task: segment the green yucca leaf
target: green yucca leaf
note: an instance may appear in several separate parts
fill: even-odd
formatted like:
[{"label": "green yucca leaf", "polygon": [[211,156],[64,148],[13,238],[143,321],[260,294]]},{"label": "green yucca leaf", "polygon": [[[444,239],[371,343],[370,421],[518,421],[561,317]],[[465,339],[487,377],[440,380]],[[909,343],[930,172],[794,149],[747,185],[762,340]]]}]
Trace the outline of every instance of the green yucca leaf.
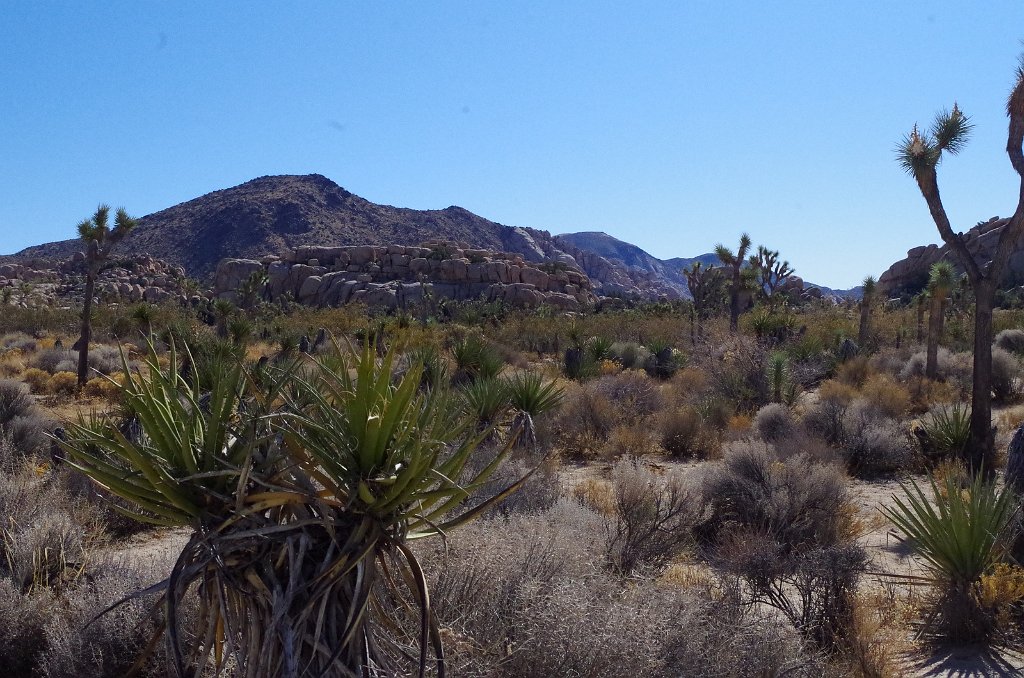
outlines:
[{"label": "green yucca leaf", "polygon": [[998,489],[980,476],[976,477],[968,488],[962,488],[952,475],[946,477],[941,489],[932,478],[929,482],[933,497],[931,501],[914,481],[903,487],[905,496],[894,496],[894,506],[882,508],[882,512],[909,538],[936,578],[962,586],[970,585],[1003,557],[1014,528],[1015,497],[1011,491]]}]

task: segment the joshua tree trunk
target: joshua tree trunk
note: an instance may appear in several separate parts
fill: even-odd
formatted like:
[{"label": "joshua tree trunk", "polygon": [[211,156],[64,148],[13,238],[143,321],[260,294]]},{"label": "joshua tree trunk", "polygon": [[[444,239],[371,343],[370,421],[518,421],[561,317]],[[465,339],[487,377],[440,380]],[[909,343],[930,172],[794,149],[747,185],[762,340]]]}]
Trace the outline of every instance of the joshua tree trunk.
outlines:
[{"label": "joshua tree trunk", "polygon": [[733,271],[733,278],[730,290],[730,331],[734,333],[738,331],[738,319],[741,312],[740,303],[740,297],[741,275],[738,268]]},{"label": "joshua tree trunk", "polygon": [[98,247],[96,241],[90,241],[85,261],[87,267],[84,302],[82,315],[81,334],[78,344],[79,355],[77,381],[79,386],[84,385],[88,379],[88,352],[91,339],[91,315],[97,270]]},{"label": "joshua tree trunk", "polygon": [[996,281],[990,278],[974,284],[974,289],[976,302],[975,310],[974,349],[971,423],[969,443],[967,447],[970,467],[974,473],[982,472],[989,476],[995,473],[995,464],[994,431],[991,420],[992,351],[993,333],[992,323]]},{"label": "joshua tree trunk", "polygon": [[919,344],[925,341],[925,325],[924,323],[925,305],[923,302],[919,302],[917,306],[917,318],[916,341]]},{"label": "joshua tree trunk", "polygon": [[934,294],[931,300],[929,318],[927,340],[927,352],[925,376],[930,379],[936,379],[938,375],[937,368],[937,352],[943,329],[943,313],[941,300]]},{"label": "joshua tree trunk", "polygon": [[858,335],[858,344],[861,346],[865,346],[868,338],[870,325],[870,306],[866,301],[862,301],[861,307],[860,320]]}]

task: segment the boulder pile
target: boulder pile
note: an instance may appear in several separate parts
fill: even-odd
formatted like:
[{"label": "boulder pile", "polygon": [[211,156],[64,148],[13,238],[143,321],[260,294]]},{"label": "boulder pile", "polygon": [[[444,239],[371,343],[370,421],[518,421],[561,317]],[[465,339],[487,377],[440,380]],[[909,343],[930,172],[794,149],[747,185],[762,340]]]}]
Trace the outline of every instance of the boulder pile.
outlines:
[{"label": "boulder pile", "polygon": [[420,246],[300,246],[281,257],[269,256],[259,259],[223,259],[217,267],[213,292],[216,297],[239,302],[241,289],[251,293],[256,287],[263,298],[274,300],[286,297],[310,306],[329,307],[355,302],[386,309],[404,308],[431,299],[501,301],[515,307],[534,307],[544,304],[567,310],[577,310],[596,301],[590,280],[568,256],[565,261],[527,262],[522,255],[471,248],[468,244],[441,240],[427,242]]}]

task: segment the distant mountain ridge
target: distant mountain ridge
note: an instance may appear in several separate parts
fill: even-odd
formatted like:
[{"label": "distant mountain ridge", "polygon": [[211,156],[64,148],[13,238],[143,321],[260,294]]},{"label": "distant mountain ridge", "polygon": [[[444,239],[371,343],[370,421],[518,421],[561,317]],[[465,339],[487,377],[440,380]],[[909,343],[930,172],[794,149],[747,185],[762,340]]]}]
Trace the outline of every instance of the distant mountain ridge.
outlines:
[{"label": "distant mountain ridge", "polygon": [[[682,269],[699,260],[710,265],[719,262],[713,253],[691,258],[658,259],[636,246],[600,232],[569,233],[556,236],[539,229],[501,225],[455,205],[439,210],[417,210],[373,203],[348,191],[321,174],[262,176],[231,188],[219,190],[140,218],[137,227],[117,249],[124,256],[147,254],[185,269],[189,276],[209,281],[222,258],[258,258],[268,255],[281,255],[300,246],[391,245],[418,245],[427,241],[448,240],[487,250],[517,253],[530,262],[549,260],[577,266],[590,278],[599,296],[689,297]],[[29,247],[16,254],[0,257],[0,261],[65,260],[83,248],[77,238]]]}]

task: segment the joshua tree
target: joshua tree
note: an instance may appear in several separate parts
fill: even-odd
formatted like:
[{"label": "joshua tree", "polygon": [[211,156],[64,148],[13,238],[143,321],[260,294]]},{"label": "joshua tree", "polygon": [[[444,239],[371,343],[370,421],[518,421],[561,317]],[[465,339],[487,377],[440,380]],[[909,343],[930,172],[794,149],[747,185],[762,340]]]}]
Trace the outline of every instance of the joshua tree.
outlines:
[{"label": "joshua tree", "polygon": [[706,267],[698,260],[688,268],[683,270],[689,290],[693,298],[691,310],[691,339],[694,343],[698,334],[703,335],[703,321],[716,312],[723,302],[725,293],[725,280],[720,269],[715,267]]},{"label": "joshua tree", "polygon": [[947,261],[941,261],[934,264],[931,268],[927,287],[930,299],[930,306],[927,343],[926,376],[930,379],[937,379],[937,352],[944,330],[944,321],[948,297],[950,292],[957,282],[956,272],[951,263]]},{"label": "joshua tree", "polygon": [[740,306],[740,295],[744,285],[743,277],[741,269],[744,261],[751,246],[751,240],[748,234],[742,233],[740,240],[739,247],[735,254],[728,248],[721,244],[715,245],[715,253],[724,266],[728,268],[730,272],[729,290],[730,300],[730,331],[735,333],[738,329],[738,319],[741,311]]},{"label": "joshua tree", "polygon": [[101,203],[91,219],[83,220],[77,227],[79,236],[86,244],[86,285],[80,338],[76,344],[79,351],[78,374],[78,385],[84,385],[88,378],[88,350],[91,337],[91,315],[96,279],[100,266],[108,257],[113,248],[135,227],[137,221],[128,215],[124,208],[117,208],[114,229],[109,229],[108,222],[110,207]]},{"label": "joshua tree", "polygon": [[871,309],[873,304],[876,291],[876,281],[874,277],[869,275],[863,281],[862,285],[863,289],[861,302],[859,331],[858,334],[858,344],[863,347],[866,343],[870,334],[870,329]]},{"label": "joshua tree", "polygon": [[897,147],[898,161],[916,181],[942,238],[952,251],[965,271],[975,295],[975,317],[971,431],[967,454],[973,472],[994,473],[994,434],[991,424],[992,355],[991,348],[993,338],[992,321],[995,293],[1008,261],[1024,231],[1024,58],[1015,73],[1015,82],[1006,106],[1009,120],[1006,150],[1013,168],[1020,178],[1021,186],[1017,207],[1000,233],[991,262],[977,260],[968,248],[962,234],[954,232],[940,197],[937,176],[937,167],[944,152],[955,155],[964,147],[972,126],[967,116],[954,104],[952,111],[941,111],[929,131],[922,132],[915,126]]},{"label": "joshua tree", "polygon": [[914,302],[916,306],[917,321],[916,332],[916,340],[919,345],[925,341],[924,317],[928,302],[928,295],[926,290],[922,289],[914,298]]},{"label": "joshua tree", "polygon": [[749,261],[751,267],[756,273],[756,285],[759,296],[773,306],[778,298],[776,294],[779,287],[786,282],[794,272],[788,261],[779,261],[779,252],[770,250],[762,245],[757,248],[756,254],[750,256]]}]

